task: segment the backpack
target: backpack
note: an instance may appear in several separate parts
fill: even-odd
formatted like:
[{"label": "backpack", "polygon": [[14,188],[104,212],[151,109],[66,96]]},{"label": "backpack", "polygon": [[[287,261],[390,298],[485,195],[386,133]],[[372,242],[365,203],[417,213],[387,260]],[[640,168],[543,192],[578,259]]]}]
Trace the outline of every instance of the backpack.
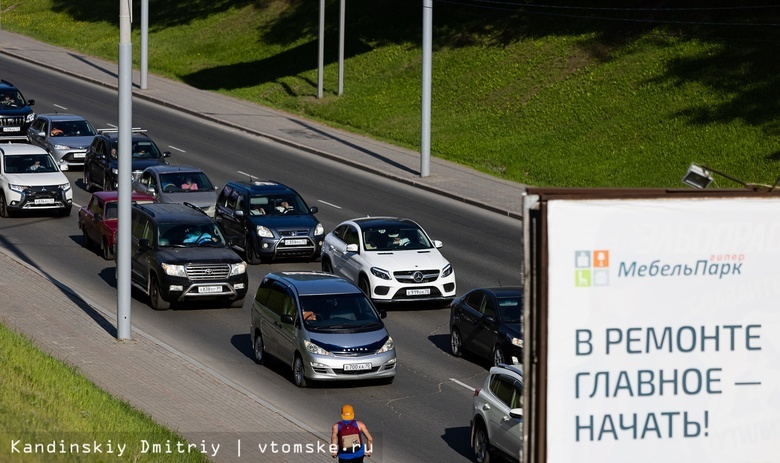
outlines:
[{"label": "backpack", "polygon": [[343,453],[354,453],[358,451],[362,448],[362,435],[356,420],[352,420],[348,421],[342,421],[339,426],[338,436],[339,440],[339,444]]}]

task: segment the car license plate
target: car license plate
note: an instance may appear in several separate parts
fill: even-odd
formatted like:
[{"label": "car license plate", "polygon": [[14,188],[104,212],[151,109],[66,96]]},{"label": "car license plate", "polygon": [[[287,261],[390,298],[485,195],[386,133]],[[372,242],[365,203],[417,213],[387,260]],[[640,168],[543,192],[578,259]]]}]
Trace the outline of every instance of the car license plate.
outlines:
[{"label": "car license plate", "polygon": [[54,204],[54,199],[52,198],[44,198],[40,199],[35,199],[34,202],[35,205],[39,205]]},{"label": "car license plate", "polygon": [[222,287],[220,286],[202,286],[198,288],[198,292],[201,293],[217,293],[222,292]]},{"label": "car license plate", "polygon": [[407,289],[406,291],[406,295],[409,296],[430,295],[430,288],[424,288],[422,289]]},{"label": "car license plate", "polygon": [[73,156],[74,158],[78,159],[82,158],[85,158],[85,153],[74,153]]},{"label": "car license plate", "polygon": [[355,371],[370,370],[371,368],[371,363],[361,363],[357,364],[344,364],[343,369],[345,371]]},{"label": "car license plate", "polygon": [[290,246],[306,245],[307,244],[307,240],[303,239],[289,239],[284,241],[285,245]]},{"label": "car license plate", "polygon": [[20,132],[21,128],[19,127],[3,127],[3,132]]}]

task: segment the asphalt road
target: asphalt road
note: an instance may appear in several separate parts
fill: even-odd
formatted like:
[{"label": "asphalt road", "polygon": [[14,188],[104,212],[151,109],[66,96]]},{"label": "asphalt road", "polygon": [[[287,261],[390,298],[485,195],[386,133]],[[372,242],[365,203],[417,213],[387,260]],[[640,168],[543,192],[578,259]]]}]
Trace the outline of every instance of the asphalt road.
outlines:
[{"label": "asphalt road", "polygon": [[[398,348],[399,372],[393,385],[362,383],[325,384],[312,389],[298,389],[290,382],[290,371],[278,362],[260,366],[253,363],[248,332],[250,298],[242,309],[226,309],[205,305],[163,312],[152,311],[144,297],[137,294],[132,303],[132,325],[158,338],[212,370],[236,382],[301,421],[317,429],[328,430],[341,403],[350,402],[378,439],[376,461],[421,461],[440,462],[471,461],[468,432],[472,391],[486,376],[486,366],[471,359],[456,359],[449,354],[448,309],[411,307],[391,308],[386,322]],[[296,188],[307,202],[320,208],[318,216],[328,231],[344,219],[367,215],[397,215],[416,219],[434,239],[444,241],[443,254],[454,264],[459,295],[476,286],[521,284],[521,222],[279,145],[136,99],[133,108],[133,126],[145,128],[161,149],[172,151],[171,164],[200,166],[217,185],[243,177],[242,173],[277,180]],[[0,244],[43,272],[64,283],[94,303],[115,311],[116,297],[113,262],[103,261],[98,255],[82,248],[76,208],[68,219],[38,215],[0,221]],[[1,56],[2,78],[18,84],[26,97],[36,99],[35,112],[70,112],[86,116],[97,128],[117,124],[117,93]],[[256,265],[250,268],[250,295],[266,272],[296,269],[319,269],[319,262],[292,262]],[[67,173],[73,185],[76,205],[85,205],[90,195],[83,189],[80,169]]]}]

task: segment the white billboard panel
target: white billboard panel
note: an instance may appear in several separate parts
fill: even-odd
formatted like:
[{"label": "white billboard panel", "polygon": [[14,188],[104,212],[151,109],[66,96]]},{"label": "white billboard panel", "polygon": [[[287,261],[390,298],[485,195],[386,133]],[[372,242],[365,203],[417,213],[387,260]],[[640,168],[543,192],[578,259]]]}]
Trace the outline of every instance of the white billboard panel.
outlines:
[{"label": "white billboard panel", "polygon": [[735,198],[700,199],[586,200],[556,200],[547,202],[548,266],[547,461],[556,463],[585,462],[780,462],[780,199]]}]

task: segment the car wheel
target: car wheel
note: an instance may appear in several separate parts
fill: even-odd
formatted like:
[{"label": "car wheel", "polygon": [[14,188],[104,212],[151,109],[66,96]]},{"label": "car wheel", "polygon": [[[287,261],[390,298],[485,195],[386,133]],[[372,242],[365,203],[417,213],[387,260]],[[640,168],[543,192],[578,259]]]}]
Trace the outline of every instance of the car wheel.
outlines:
[{"label": "car wheel", "polygon": [[321,260],[321,268],[323,272],[332,273],[333,273],[333,270],[332,265],[329,259],[325,258]]},{"label": "car wheel", "polygon": [[497,365],[502,364],[506,363],[505,360],[501,347],[499,345],[495,345],[493,351],[492,356],[493,366],[499,366]]},{"label": "car wheel", "polygon": [[256,363],[262,364],[264,360],[264,340],[263,342],[262,334],[258,332],[255,338],[254,343],[254,355]]},{"label": "car wheel", "polygon": [[304,388],[308,386],[307,381],[305,377],[305,370],[303,362],[301,356],[296,354],[293,364],[293,379],[294,383],[297,387]]},{"label": "car wheel", "polygon": [[245,251],[247,263],[254,265],[261,263],[261,259],[257,255],[255,251],[254,242],[252,236],[246,236]]},{"label": "car wheel", "polygon": [[242,308],[244,304],[244,298],[239,298],[241,299],[235,299],[231,301],[230,306],[232,308]]},{"label": "car wheel", "polygon": [[86,164],[84,167],[83,176],[83,180],[84,188],[87,192],[91,192],[93,191],[93,187],[91,181],[91,176],[89,170],[89,168]]},{"label": "car wheel", "polygon": [[370,285],[367,278],[361,275],[358,286],[366,295],[366,296],[371,297],[371,290]]},{"label": "car wheel", "polygon": [[8,218],[13,216],[13,214],[8,208],[6,200],[4,194],[0,193],[0,215],[4,218]]},{"label": "car wheel", "polygon": [[478,463],[490,463],[491,459],[489,438],[483,422],[478,422],[474,438],[474,444],[475,458]]},{"label": "car wheel", "polygon": [[453,327],[451,331],[451,337],[450,341],[451,351],[452,355],[456,357],[462,357],[463,353],[462,339],[458,328]]},{"label": "car wheel", "polygon": [[114,256],[114,254],[113,250],[108,244],[106,239],[105,238],[102,240],[101,247],[101,254],[104,260],[113,260]]},{"label": "car wheel", "polygon": [[150,275],[150,289],[149,294],[152,308],[155,310],[169,310],[171,303],[163,299],[160,289],[160,283],[155,275]]}]

